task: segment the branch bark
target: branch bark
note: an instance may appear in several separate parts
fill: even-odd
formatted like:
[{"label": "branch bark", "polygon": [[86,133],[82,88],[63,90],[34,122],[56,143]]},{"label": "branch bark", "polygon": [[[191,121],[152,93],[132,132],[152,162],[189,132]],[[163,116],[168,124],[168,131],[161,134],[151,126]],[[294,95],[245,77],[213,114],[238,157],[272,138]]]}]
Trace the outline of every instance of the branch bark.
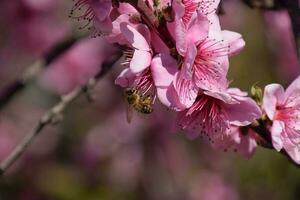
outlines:
[{"label": "branch bark", "polygon": [[46,67],[56,58],[72,46],[75,42],[79,40],[80,37],[75,37],[75,36],[63,41],[56,46],[44,55],[43,58],[38,60],[31,65],[25,70],[24,75],[14,82],[8,85],[0,91],[0,110],[18,93],[23,90],[28,82],[29,82],[40,73],[41,70]]},{"label": "branch bark", "polygon": [[90,79],[86,84],[61,97],[61,101],[59,102],[49,110],[42,116],[37,124],[28,135],[26,135],[23,139],[14,149],[9,156],[0,163],[0,175],[4,174],[10,166],[18,160],[34,140],[42,131],[46,126],[59,122],[62,118],[63,113],[68,106],[81,95],[89,92],[96,84],[111,68],[117,60],[121,57],[121,53],[118,53],[114,56],[107,62],[102,65],[102,69],[95,77]]},{"label": "branch bark", "polygon": [[[258,122],[257,124],[253,124],[249,125],[249,128],[256,132],[261,138],[262,140],[260,144],[260,146],[265,147],[263,148],[271,149],[276,151],[273,146],[272,143],[271,135],[270,131],[266,128],[266,123],[262,120],[258,120]],[[288,154],[283,148],[279,153],[280,153],[289,159],[289,160],[292,164],[298,168],[300,168],[299,164],[292,160]]]}]

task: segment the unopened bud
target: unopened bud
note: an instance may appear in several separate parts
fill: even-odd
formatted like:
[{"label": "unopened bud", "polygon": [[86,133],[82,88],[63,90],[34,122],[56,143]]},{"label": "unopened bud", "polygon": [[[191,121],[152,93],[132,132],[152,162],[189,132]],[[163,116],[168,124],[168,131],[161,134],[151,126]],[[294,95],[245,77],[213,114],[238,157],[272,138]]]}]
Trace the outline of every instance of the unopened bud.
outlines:
[{"label": "unopened bud", "polygon": [[251,97],[256,101],[258,105],[261,105],[262,101],[262,99],[263,95],[262,90],[258,85],[254,84],[251,88]]}]

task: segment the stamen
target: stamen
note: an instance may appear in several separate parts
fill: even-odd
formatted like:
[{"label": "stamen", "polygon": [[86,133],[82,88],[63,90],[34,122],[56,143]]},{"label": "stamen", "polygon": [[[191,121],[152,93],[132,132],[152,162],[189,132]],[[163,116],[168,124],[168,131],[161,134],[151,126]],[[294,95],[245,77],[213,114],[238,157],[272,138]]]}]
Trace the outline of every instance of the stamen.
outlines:
[{"label": "stamen", "polygon": [[226,112],[222,108],[222,102],[219,100],[209,96],[202,94],[200,94],[193,105],[183,113],[182,117],[179,120],[179,126],[183,129],[189,129],[195,131],[195,130],[199,131],[202,136],[207,137],[209,141],[213,143],[216,138],[223,137],[224,132],[229,129],[229,124],[226,122],[228,118]]}]

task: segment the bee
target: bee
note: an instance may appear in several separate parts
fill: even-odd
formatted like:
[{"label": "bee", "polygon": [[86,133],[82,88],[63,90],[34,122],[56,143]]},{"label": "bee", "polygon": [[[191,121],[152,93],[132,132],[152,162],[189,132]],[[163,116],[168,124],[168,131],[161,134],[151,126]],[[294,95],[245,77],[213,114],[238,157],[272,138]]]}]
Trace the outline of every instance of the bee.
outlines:
[{"label": "bee", "polygon": [[149,96],[145,96],[141,94],[140,93],[137,89],[131,88],[129,88],[125,90],[125,96],[128,103],[129,104],[127,112],[127,119],[128,123],[130,123],[133,115],[133,109],[138,112],[145,114],[149,114],[153,112],[152,103],[152,98]]}]

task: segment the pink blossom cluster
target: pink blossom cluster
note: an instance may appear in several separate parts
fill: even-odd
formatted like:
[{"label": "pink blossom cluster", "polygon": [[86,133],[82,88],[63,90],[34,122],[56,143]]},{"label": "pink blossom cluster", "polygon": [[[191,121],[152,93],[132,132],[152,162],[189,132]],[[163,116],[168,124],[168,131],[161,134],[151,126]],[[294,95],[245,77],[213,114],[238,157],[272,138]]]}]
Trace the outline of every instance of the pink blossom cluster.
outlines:
[{"label": "pink blossom cluster", "polygon": [[[274,148],[279,151],[283,148],[295,162],[300,163],[300,148],[299,94],[300,84],[298,79],[284,92],[281,86],[275,84],[266,87],[262,108],[259,102],[254,100],[246,93],[237,88],[231,88],[227,77],[229,66],[229,57],[236,55],[244,48],[245,42],[239,33],[226,30],[222,30],[217,13],[220,0],[108,0],[77,0],[70,15],[78,20],[87,22],[84,26],[92,25],[98,35],[104,37],[108,42],[117,44],[124,52],[123,70],[114,82],[118,85],[136,92],[142,107],[134,105],[137,111],[141,111],[146,106],[153,106],[158,100],[164,105],[177,113],[176,126],[185,131],[190,138],[203,137],[208,139],[214,148],[221,149],[234,148],[242,154],[247,157],[252,155],[261,137],[249,126],[267,114],[269,126],[265,128],[270,130]],[[148,109],[148,113],[153,111]]]}]

